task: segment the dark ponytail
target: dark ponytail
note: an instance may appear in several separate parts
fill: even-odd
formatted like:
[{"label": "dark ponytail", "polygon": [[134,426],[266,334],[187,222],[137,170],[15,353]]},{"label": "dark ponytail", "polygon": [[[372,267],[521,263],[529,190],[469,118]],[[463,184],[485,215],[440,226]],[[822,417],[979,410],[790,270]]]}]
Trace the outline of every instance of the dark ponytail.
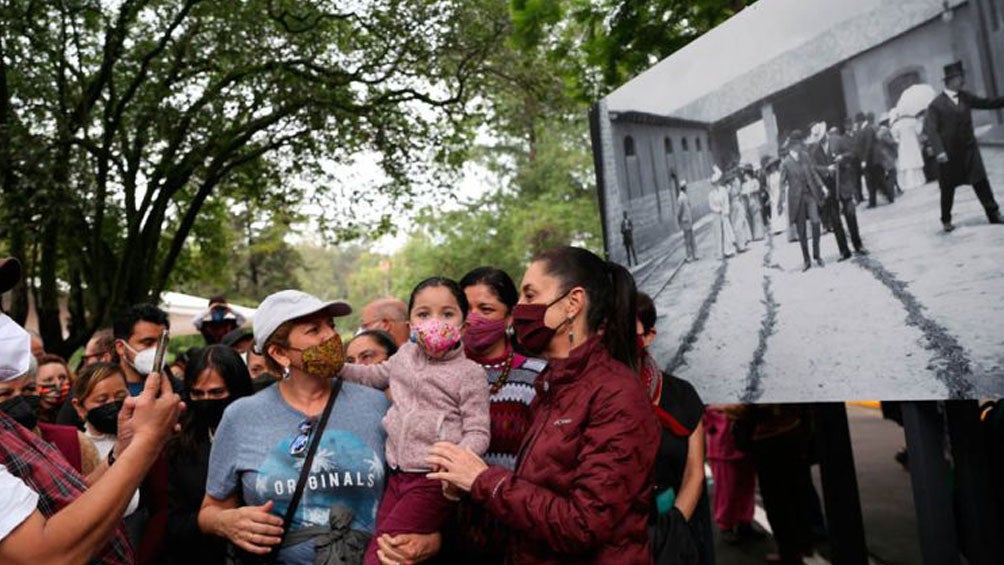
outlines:
[{"label": "dark ponytail", "polygon": [[592,333],[603,332],[603,343],[609,354],[632,369],[637,371],[638,363],[636,320],[636,288],[633,277],[624,267],[604,260],[587,250],[568,246],[545,251],[535,256],[534,261],[542,261],[545,266],[545,272],[561,281],[561,294],[577,286],[584,288],[588,301],[588,308],[586,314],[588,330]]},{"label": "dark ponytail", "polygon": [[607,261],[612,282],[611,305],[604,335],[604,342],[611,356],[627,365],[633,370],[637,372],[639,365],[638,361],[636,300],[637,296],[637,291],[634,278],[624,266]]}]

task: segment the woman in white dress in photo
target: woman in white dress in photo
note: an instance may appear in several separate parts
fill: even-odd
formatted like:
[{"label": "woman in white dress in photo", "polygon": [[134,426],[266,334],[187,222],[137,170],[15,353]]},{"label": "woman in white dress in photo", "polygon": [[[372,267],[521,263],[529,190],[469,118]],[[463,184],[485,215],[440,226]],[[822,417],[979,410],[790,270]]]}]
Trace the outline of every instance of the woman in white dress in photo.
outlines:
[{"label": "woman in white dress in photo", "polygon": [[708,197],[710,211],[714,215],[711,227],[714,235],[715,253],[717,257],[723,260],[734,255],[736,243],[730,218],[729,192],[722,182],[722,172],[715,166],[711,180],[713,186]]},{"label": "woman in white dress in photo", "polygon": [[912,115],[899,115],[897,109],[890,110],[891,132],[898,145],[897,177],[900,188],[904,190],[908,190],[922,186],[927,182],[924,173],[924,164],[919,136],[922,126],[921,121]]}]

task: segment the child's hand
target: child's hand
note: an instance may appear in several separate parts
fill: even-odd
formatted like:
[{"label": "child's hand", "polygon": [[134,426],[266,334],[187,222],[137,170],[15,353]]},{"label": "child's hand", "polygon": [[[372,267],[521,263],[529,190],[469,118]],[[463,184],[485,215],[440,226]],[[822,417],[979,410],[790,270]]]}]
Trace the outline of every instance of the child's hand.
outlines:
[{"label": "child's hand", "polygon": [[[454,501],[460,500],[461,491],[446,481],[441,481],[443,495],[447,500]],[[432,473],[438,473],[444,469],[438,465],[432,465]]]}]

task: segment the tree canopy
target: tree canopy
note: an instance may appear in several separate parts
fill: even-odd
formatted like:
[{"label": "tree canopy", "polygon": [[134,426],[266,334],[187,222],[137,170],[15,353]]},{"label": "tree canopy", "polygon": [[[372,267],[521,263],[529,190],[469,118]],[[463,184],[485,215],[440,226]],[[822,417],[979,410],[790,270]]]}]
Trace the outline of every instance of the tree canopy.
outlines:
[{"label": "tree canopy", "polygon": [[[300,286],[328,296],[346,294],[360,301],[384,294],[405,295],[417,279],[436,273],[457,277],[481,263],[496,265],[518,278],[530,255],[549,246],[574,243],[599,251],[601,237],[586,118],[587,105],[744,7],[743,0],[359,0],[245,0],[237,3],[202,0],[8,0],[0,5],[0,215],[0,248],[25,260],[28,276],[13,296],[12,314],[23,321],[31,295],[48,350],[67,355],[127,304],[154,299],[167,288],[202,294],[223,292],[249,304],[280,288]],[[484,194],[472,201],[451,201],[460,169],[472,163],[488,173]],[[404,248],[389,256],[364,251],[367,242],[404,225],[412,225]],[[299,230],[337,242],[356,240],[357,246],[332,251],[290,242],[289,232]],[[343,172],[357,162],[371,163],[371,185],[362,185]],[[66,302],[70,320],[60,320],[60,301]]]},{"label": "tree canopy", "polygon": [[[237,203],[253,203],[252,210],[291,208],[311,190],[315,198],[352,192],[324,173],[323,162],[341,162],[364,150],[379,154],[385,192],[402,199],[411,193],[415,179],[428,178],[430,167],[449,160],[453,149],[462,146],[458,127],[472,80],[502,28],[462,1],[372,0],[356,3],[285,0],[251,0],[240,2],[141,0],[86,0],[51,2],[11,0],[0,7],[0,168],[3,172],[0,228],[12,254],[27,258],[28,285],[15,294],[14,314],[23,316],[31,292],[38,310],[41,333],[54,352],[68,352],[124,305],[158,296],[185,255],[193,248],[207,250],[224,240],[201,220],[215,219]],[[58,315],[61,283],[69,295],[70,337],[64,341]],[[350,218],[332,229],[353,229]]]}]

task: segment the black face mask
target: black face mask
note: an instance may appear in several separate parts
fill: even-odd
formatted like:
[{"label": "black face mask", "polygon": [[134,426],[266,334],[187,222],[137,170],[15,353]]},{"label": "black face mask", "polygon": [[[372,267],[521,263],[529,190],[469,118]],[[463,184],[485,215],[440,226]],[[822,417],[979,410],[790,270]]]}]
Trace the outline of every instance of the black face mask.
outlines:
[{"label": "black face mask", "polygon": [[88,411],[86,415],[86,420],[99,432],[104,434],[113,435],[117,435],[117,421],[118,415],[123,405],[123,401],[116,401],[111,403],[107,403]]},{"label": "black face mask", "polygon": [[218,426],[222,418],[224,410],[231,402],[232,398],[223,398],[223,399],[189,400],[186,404],[187,408],[192,411],[192,414],[196,421],[209,428],[215,430]]},{"label": "black face mask", "polygon": [[11,418],[27,429],[33,430],[37,425],[40,400],[38,395],[20,395],[9,399],[0,404],[0,411],[4,412]]}]

